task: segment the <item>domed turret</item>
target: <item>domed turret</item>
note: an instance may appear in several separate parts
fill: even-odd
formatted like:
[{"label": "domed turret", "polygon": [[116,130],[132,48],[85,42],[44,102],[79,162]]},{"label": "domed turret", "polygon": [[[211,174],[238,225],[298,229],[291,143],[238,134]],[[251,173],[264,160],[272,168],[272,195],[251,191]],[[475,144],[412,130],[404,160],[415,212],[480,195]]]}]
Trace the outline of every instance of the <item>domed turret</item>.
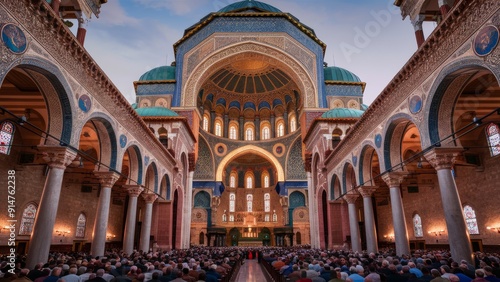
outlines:
[{"label": "domed turret", "polygon": [[231,4],[223,8],[218,11],[220,13],[234,13],[249,10],[254,10],[262,12],[266,12],[281,13],[282,11],[268,4],[257,1],[249,0],[244,0],[246,1],[242,1]]},{"label": "domed turret", "polygon": [[179,115],[175,112],[169,109],[162,107],[144,107],[146,108],[141,108],[135,109],[138,115],[142,117],[174,117]]},{"label": "domed turret", "polygon": [[364,112],[364,111],[354,109],[344,108],[334,108],[322,114],[321,118],[360,118]]},{"label": "domed turret", "polygon": [[139,79],[139,81],[158,81],[171,80],[175,80],[175,67],[171,66],[162,66],[150,70],[142,75]]},{"label": "domed turret", "polygon": [[325,81],[331,81],[352,82],[356,82],[360,83],[362,81],[361,80],[358,76],[351,72],[345,69],[338,67],[333,66],[335,67],[325,67],[324,70],[324,77]]}]

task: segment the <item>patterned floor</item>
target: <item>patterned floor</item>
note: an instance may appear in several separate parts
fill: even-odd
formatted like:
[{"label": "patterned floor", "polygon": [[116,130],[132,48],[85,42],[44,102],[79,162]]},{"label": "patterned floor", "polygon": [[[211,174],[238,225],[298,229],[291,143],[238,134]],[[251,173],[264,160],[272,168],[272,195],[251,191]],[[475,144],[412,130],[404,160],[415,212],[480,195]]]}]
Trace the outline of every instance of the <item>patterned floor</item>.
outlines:
[{"label": "patterned floor", "polygon": [[238,282],[263,282],[267,281],[267,279],[263,272],[260,265],[258,264],[257,260],[245,260],[245,262],[240,268],[238,272],[238,274],[235,281]]}]

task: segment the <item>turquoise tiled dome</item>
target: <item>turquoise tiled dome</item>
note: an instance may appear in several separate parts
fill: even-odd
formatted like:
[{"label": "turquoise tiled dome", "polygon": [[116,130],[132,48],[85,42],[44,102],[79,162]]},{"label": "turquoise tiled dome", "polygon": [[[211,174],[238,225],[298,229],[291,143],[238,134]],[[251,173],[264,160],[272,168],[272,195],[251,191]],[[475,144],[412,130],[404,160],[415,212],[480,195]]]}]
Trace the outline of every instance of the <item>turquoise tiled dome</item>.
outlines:
[{"label": "turquoise tiled dome", "polygon": [[175,112],[169,109],[162,107],[144,107],[146,108],[141,108],[135,109],[138,115],[142,117],[166,117],[164,116],[170,117],[177,116],[179,115]]},{"label": "turquoise tiled dome", "polygon": [[351,72],[345,69],[338,67],[328,67],[324,68],[324,77],[325,81],[333,81],[352,82],[361,82],[361,80],[358,76]]},{"label": "turquoise tiled dome", "polygon": [[175,67],[171,66],[162,66],[153,69],[143,74],[139,79],[139,81],[151,81],[170,80],[175,80]]},{"label": "turquoise tiled dome", "polygon": [[342,108],[334,108],[322,114],[321,118],[357,118],[361,117],[364,112],[364,111],[354,109]]},{"label": "turquoise tiled dome", "polygon": [[244,0],[246,1],[242,1],[231,4],[219,10],[218,12],[222,13],[237,12],[246,10],[250,9],[254,9],[259,11],[266,12],[281,13],[281,11],[273,6],[272,6],[268,4],[257,1],[249,0]]}]

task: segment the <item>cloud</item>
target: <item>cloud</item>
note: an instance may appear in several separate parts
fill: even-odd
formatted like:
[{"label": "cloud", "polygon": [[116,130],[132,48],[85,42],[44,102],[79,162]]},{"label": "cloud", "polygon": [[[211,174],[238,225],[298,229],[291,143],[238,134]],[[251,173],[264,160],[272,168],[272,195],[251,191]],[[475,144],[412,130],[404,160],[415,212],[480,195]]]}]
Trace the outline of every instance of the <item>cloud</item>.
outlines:
[{"label": "cloud", "polygon": [[101,23],[114,26],[125,26],[136,25],[140,24],[140,20],[136,18],[127,15],[126,11],[120,4],[120,0],[116,0],[112,1],[108,1],[103,8],[100,15],[99,20]]},{"label": "cloud", "polygon": [[191,0],[187,1],[183,0],[134,0],[144,6],[145,6],[157,9],[163,9],[171,11],[175,14],[180,15],[185,15],[191,12],[197,8],[203,5],[206,0]]}]

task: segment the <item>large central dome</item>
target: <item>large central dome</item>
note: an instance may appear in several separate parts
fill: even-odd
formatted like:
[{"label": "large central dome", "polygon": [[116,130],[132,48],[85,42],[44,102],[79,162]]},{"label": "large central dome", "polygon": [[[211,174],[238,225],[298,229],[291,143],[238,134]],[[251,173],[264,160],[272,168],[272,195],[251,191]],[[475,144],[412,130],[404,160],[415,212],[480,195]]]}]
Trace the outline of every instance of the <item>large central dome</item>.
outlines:
[{"label": "large central dome", "polygon": [[229,13],[240,12],[250,10],[254,10],[262,12],[266,12],[281,13],[282,11],[268,4],[257,1],[249,0],[244,0],[246,1],[242,1],[231,4],[225,7],[218,11],[220,13]]}]

